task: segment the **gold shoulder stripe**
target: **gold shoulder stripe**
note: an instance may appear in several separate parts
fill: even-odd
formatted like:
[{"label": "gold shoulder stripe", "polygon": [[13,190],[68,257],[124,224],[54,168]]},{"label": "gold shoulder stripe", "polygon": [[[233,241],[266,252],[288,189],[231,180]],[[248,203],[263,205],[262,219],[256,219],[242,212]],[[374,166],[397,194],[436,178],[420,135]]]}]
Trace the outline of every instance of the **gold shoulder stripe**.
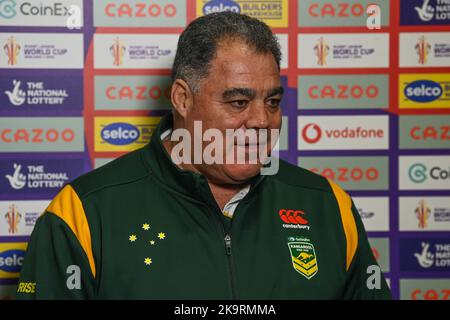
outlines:
[{"label": "gold shoulder stripe", "polygon": [[47,211],[56,215],[66,223],[75,235],[87,256],[92,273],[95,279],[96,271],[91,242],[91,235],[86,215],[81,202],[78,196],[74,190],[70,185],[66,185],[53,200],[47,208]]},{"label": "gold shoulder stripe", "polygon": [[355,254],[358,244],[358,235],[356,225],[353,214],[351,208],[351,199],[349,195],[340,187],[335,183],[332,180],[328,179],[334,194],[337,200],[340,212],[342,222],[345,234],[347,244],[346,247],[346,270],[348,270],[351,263]]}]

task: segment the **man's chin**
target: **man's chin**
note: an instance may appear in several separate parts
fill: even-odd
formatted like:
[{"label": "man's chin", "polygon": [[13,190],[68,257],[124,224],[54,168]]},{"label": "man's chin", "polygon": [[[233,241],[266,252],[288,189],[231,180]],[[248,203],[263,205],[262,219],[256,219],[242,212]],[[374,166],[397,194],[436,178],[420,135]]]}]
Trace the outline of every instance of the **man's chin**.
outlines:
[{"label": "man's chin", "polygon": [[238,182],[242,182],[242,183],[247,181],[260,173],[261,168],[261,164],[225,164],[224,167],[224,171],[228,177],[234,181]]}]

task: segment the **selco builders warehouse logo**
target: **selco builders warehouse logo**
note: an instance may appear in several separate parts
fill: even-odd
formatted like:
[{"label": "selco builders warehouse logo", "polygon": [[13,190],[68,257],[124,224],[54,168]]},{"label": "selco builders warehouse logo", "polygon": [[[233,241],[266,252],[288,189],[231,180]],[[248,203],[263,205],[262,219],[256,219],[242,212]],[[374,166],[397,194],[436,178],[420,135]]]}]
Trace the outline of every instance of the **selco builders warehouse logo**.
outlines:
[{"label": "selco builders warehouse logo", "polygon": [[83,25],[83,0],[50,0],[40,1],[18,0],[0,0],[0,24],[6,26],[31,26],[54,27],[58,27],[81,28]]},{"label": "selco builders warehouse logo", "polygon": [[389,137],[388,116],[298,116],[298,128],[299,132],[298,143],[298,150],[341,150],[356,149],[360,150],[377,149],[387,149],[389,145],[388,137]]},{"label": "selco builders warehouse logo", "polygon": [[43,111],[56,110],[60,111],[67,110],[81,109],[83,105],[83,97],[82,93],[83,83],[82,75],[76,75],[66,76],[62,82],[61,77],[52,75],[34,76],[15,76],[5,75],[0,78],[0,111],[4,110],[17,112],[22,111]]},{"label": "selco builders warehouse logo", "polygon": [[298,3],[298,27],[341,27],[345,26],[354,27],[366,27],[367,21],[372,11],[369,10],[371,5],[377,5],[381,14],[381,26],[389,26],[389,13],[390,11],[389,0],[356,0],[348,1],[312,0],[300,0]]},{"label": "selco builders warehouse logo", "polygon": [[450,272],[450,238],[421,238],[407,239],[400,239],[400,270],[404,272]]},{"label": "selco builders warehouse logo", "polygon": [[288,0],[255,0],[251,1],[241,0],[196,0],[196,9],[197,7],[196,15],[198,17],[212,13],[217,12],[229,11],[244,14],[261,20],[268,24],[271,27],[288,27]]},{"label": "selco builders warehouse logo", "polygon": [[305,68],[378,68],[389,67],[389,34],[385,33],[379,33],[375,34],[298,34],[298,46],[303,49],[298,51],[298,68]]},{"label": "selco builders warehouse logo", "polygon": [[26,249],[28,243],[0,243],[0,279],[7,279],[18,278],[22,267]]},{"label": "selco builders warehouse logo", "polygon": [[401,25],[447,25],[450,21],[450,5],[448,0],[401,0],[400,9],[400,21]]},{"label": "selco builders warehouse logo", "polygon": [[436,32],[432,33],[400,33],[400,56],[399,63],[400,67],[441,67],[450,65],[450,32]]},{"label": "selco builders warehouse logo", "polygon": [[54,196],[64,185],[83,173],[83,159],[79,158],[72,158],[68,157],[53,157],[50,159],[37,158],[29,159],[0,159],[0,188],[2,195],[9,195],[13,196],[22,195],[39,195],[49,197]]},{"label": "selco builders warehouse logo", "polygon": [[98,69],[171,69],[174,58],[179,35],[175,34],[122,34],[118,35],[110,34],[94,34],[94,66]]},{"label": "selco builders warehouse logo", "polygon": [[399,156],[399,186],[401,190],[448,190],[450,183],[450,156]]},{"label": "selco builders warehouse logo", "polygon": [[41,69],[82,69],[84,60],[83,39],[83,34],[35,33],[0,33],[0,46],[2,49],[0,52],[0,68],[18,68]]},{"label": "selco builders warehouse logo", "polygon": [[0,236],[30,236],[38,218],[44,211],[51,201],[0,201]]},{"label": "selco builders warehouse logo", "polygon": [[104,152],[118,152],[131,151],[141,147],[148,143],[161,118],[159,117],[97,117],[95,120],[95,151]]},{"label": "selco builders warehouse logo", "polygon": [[94,1],[94,26],[99,27],[184,27],[186,24],[186,0],[155,0],[151,1],[137,0],[105,0],[103,1]]},{"label": "selco builders warehouse logo", "polygon": [[444,73],[440,74],[399,74],[399,107],[404,109],[411,108],[438,108],[443,109],[450,108],[450,74]]},{"label": "selco builders warehouse logo", "polygon": [[2,117],[0,120],[0,153],[6,152],[84,152],[84,125],[83,118],[79,117],[44,117],[28,118],[22,117],[18,118],[10,117]]}]

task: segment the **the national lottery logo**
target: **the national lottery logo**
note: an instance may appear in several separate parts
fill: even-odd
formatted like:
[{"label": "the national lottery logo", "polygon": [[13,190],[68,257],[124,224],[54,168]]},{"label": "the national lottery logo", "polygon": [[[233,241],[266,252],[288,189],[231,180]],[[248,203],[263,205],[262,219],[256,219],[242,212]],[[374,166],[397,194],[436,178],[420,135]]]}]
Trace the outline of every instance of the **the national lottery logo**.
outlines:
[{"label": "the national lottery logo", "polygon": [[15,106],[20,106],[25,103],[28,105],[62,105],[69,96],[67,90],[63,89],[46,89],[43,82],[26,82],[24,86],[20,80],[14,79],[12,82],[12,86],[11,90],[5,90],[4,93],[8,98],[11,104]]},{"label": "the national lottery logo", "polygon": [[415,272],[448,272],[450,269],[450,243],[448,239],[443,237],[439,238],[422,238],[418,239],[410,238],[406,238],[400,239],[400,271]]},{"label": "the national lottery logo", "polygon": [[450,263],[450,245],[435,244],[434,250],[430,248],[430,242],[422,242],[421,247],[421,251],[414,253],[414,256],[417,260],[417,262],[421,267],[426,269],[432,267],[434,264],[436,267],[443,266],[449,267]]},{"label": "the national lottery logo", "polygon": [[8,65],[15,66],[18,62],[18,57],[21,50],[21,46],[17,41],[14,36],[11,36],[4,45],[3,48],[5,54],[6,54],[8,61]]},{"label": "the national lottery logo", "polygon": [[29,165],[24,169],[20,163],[14,163],[10,174],[6,174],[4,178],[8,180],[10,187],[16,190],[20,190],[26,187],[31,189],[42,188],[61,188],[69,179],[67,172],[51,172],[47,171],[44,165]]}]

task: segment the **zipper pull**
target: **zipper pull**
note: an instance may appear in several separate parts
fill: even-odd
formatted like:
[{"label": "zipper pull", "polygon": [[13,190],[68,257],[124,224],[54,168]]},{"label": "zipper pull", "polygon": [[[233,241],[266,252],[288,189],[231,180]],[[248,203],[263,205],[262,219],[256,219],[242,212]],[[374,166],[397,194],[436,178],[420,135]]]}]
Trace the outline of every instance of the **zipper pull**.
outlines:
[{"label": "zipper pull", "polygon": [[225,241],[226,251],[227,255],[231,255],[231,236],[227,234],[224,239]]}]

